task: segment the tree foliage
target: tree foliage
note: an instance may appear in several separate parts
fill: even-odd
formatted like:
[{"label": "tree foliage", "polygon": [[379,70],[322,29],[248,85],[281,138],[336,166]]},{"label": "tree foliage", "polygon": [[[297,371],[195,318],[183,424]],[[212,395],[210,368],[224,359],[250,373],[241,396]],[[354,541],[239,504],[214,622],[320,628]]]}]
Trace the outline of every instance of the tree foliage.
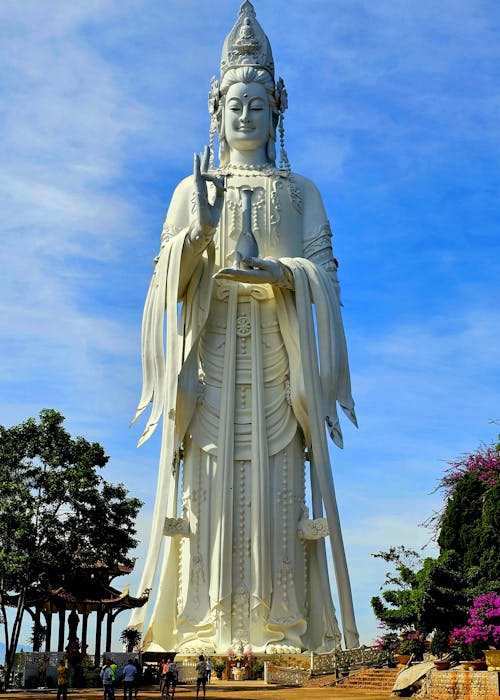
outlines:
[{"label": "tree foliage", "polygon": [[492,591],[500,587],[500,486],[497,482],[488,486],[474,474],[465,473],[457,483],[453,493],[450,497],[443,513],[438,541],[441,552],[451,552],[455,553],[464,580],[472,590],[479,592]]},{"label": "tree foliage", "polygon": [[140,642],[142,638],[142,634],[137,628],[131,627],[127,627],[123,629],[120,635],[120,639],[126,646],[126,652],[132,652],[137,646]]},{"label": "tree foliage", "polygon": [[380,596],[372,597],[371,604],[376,616],[387,629],[405,631],[412,629],[427,634],[438,628],[449,635],[453,628],[463,625],[474,596],[500,589],[500,452],[498,446],[483,448],[450,463],[437,487],[444,491],[444,508],[430,522],[434,527],[440,551],[437,558],[420,559],[417,552],[401,547],[393,547],[387,552],[381,552],[372,556],[382,558],[393,565],[395,573],[388,573]]},{"label": "tree foliage", "polygon": [[[0,486],[2,497],[0,501],[0,605],[4,620],[7,672],[11,669],[27,599],[38,591],[43,592],[50,586],[55,587],[67,585],[90,570],[99,560],[113,569],[119,563],[131,565],[130,551],[136,544],[134,522],[142,502],[135,498],[128,498],[124,484],[115,485],[106,481],[99,472],[109,460],[102,446],[81,437],[72,438],[63,426],[64,417],[52,408],[40,411],[39,420],[31,418],[19,425],[8,428],[0,426]],[[11,626],[6,613],[6,606],[15,604],[15,618]]]},{"label": "tree foliage", "polygon": [[375,558],[379,558],[393,566],[395,573],[388,571],[382,589],[381,596],[376,596],[371,599],[371,604],[377,617],[389,630],[419,630],[419,603],[420,591],[418,573],[422,561],[417,551],[401,546],[390,548],[388,552],[380,552],[373,555]]}]

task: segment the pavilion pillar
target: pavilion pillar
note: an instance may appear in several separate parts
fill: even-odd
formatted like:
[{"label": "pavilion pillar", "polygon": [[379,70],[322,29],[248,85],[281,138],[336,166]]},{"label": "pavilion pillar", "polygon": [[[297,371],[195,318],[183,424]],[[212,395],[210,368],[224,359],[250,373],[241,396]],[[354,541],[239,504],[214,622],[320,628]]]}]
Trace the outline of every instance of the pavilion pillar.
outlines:
[{"label": "pavilion pillar", "polygon": [[100,607],[97,610],[96,631],[95,644],[95,648],[94,665],[100,668],[101,662],[101,643],[102,625],[104,613]]},{"label": "pavilion pillar", "polygon": [[33,652],[39,652],[41,645],[40,635],[41,631],[41,627],[40,620],[41,612],[39,604],[36,603],[33,616]]},{"label": "pavilion pillar", "polygon": [[65,609],[63,608],[59,610],[59,628],[58,641],[58,645],[57,652],[64,652],[65,630]]},{"label": "pavilion pillar", "polygon": [[45,643],[45,650],[47,653],[50,652],[51,643],[52,627],[52,613],[50,609],[44,611],[45,624],[46,628]]},{"label": "pavilion pillar", "polygon": [[112,610],[109,610],[107,614],[106,627],[106,652],[111,652],[112,630],[113,619]]},{"label": "pavilion pillar", "polygon": [[88,615],[89,614],[85,609],[82,613],[82,619],[81,642],[81,651],[86,654],[87,644],[87,637]]}]

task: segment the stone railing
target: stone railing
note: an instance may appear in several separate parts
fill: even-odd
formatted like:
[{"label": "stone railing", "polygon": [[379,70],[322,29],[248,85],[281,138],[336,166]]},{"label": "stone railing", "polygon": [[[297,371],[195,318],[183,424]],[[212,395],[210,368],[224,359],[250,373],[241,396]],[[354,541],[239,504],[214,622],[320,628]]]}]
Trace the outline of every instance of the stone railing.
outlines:
[{"label": "stone railing", "polygon": [[104,652],[102,655],[102,664],[104,664],[107,658],[112,659],[119,669],[123,668],[127,663],[129,659],[133,660],[139,657],[139,654],[136,652]]},{"label": "stone railing", "polygon": [[334,673],[338,670],[345,668],[357,668],[382,664],[387,661],[387,653],[378,651],[375,647],[362,646],[363,647],[345,650],[338,649],[326,654],[311,654],[311,675],[319,675],[329,673]]},{"label": "stone railing", "polygon": [[280,667],[265,661],[264,668],[264,679],[267,684],[276,684],[286,686],[302,686],[307,679],[309,678],[310,674],[309,670],[304,669]]},{"label": "stone railing", "polygon": [[196,663],[183,661],[177,664],[178,668],[178,683],[188,684],[192,684],[196,683],[197,674],[196,669]]},{"label": "stone railing", "polygon": [[335,673],[339,667],[338,654],[337,650],[332,652],[321,654],[311,653],[311,675],[319,675],[329,673]]},{"label": "stone railing", "polygon": [[57,666],[61,658],[64,658],[65,654],[64,652],[22,652],[17,657],[17,665],[19,670],[23,670],[27,666],[35,665],[38,666],[43,663],[47,666]]},{"label": "stone railing", "polygon": [[[63,651],[56,652],[53,651],[49,652],[23,652],[17,655],[17,664],[21,671],[23,667],[35,665],[38,666],[44,662],[47,666],[57,666],[61,658],[66,660],[67,654]],[[101,666],[107,658],[111,659],[117,664],[118,668],[124,667],[127,663],[129,659],[134,659],[138,658],[138,652],[103,652],[101,659]],[[94,658],[92,654],[87,654],[82,663],[83,666],[94,666]]]}]

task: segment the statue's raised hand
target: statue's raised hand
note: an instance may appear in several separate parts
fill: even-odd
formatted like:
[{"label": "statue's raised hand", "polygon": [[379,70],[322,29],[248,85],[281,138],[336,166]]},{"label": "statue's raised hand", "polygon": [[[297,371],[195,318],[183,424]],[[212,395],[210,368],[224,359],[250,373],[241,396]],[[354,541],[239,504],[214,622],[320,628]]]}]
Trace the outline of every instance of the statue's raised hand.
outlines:
[{"label": "statue's raised hand", "polygon": [[[206,146],[201,157],[197,154],[194,155],[194,169],[193,174],[195,191],[197,214],[197,219],[191,235],[191,240],[194,244],[198,242],[206,247],[214,235],[221,213],[224,200],[224,180],[208,172],[210,156],[210,149]],[[216,195],[213,204],[210,204],[208,197],[207,182],[212,182],[216,190]]]}]

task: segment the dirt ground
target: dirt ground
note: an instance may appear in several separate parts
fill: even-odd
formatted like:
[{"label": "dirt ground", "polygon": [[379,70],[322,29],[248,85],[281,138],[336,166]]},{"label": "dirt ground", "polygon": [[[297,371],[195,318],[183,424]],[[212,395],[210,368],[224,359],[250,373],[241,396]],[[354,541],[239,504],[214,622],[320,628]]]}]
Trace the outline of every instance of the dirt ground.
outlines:
[{"label": "dirt ground", "polygon": [[[206,700],[315,700],[321,698],[325,700],[386,700],[390,699],[390,693],[381,693],[377,691],[367,691],[351,689],[323,688],[283,688],[267,686],[257,681],[250,681],[238,684],[215,681],[207,685]],[[33,691],[14,690],[4,694],[0,694],[0,700],[55,700],[57,691],[31,690]],[[71,690],[68,694],[68,700],[102,700],[102,693],[100,689],[86,689],[84,690]],[[187,685],[177,686],[175,698],[179,700],[185,700],[196,697],[196,687]],[[159,692],[155,689],[139,691],[138,700],[162,700]],[[123,694],[121,690],[115,689],[115,700],[123,700]]]}]

